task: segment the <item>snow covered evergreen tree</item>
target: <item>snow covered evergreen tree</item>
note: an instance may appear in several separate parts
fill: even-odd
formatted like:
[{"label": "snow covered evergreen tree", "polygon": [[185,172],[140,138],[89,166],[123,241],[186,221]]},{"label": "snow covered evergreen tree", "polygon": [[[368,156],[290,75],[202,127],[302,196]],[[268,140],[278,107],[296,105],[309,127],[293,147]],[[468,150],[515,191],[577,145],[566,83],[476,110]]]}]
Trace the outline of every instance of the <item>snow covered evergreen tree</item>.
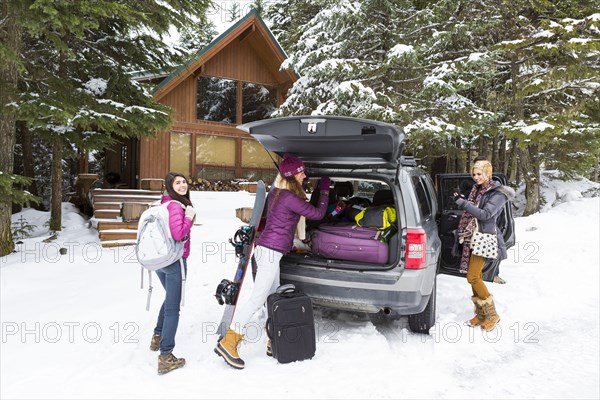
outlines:
[{"label": "snow covered evergreen tree", "polygon": [[[398,118],[387,92],[386,81],[381,79],[382,64],[387,60],[394,45],[396,35],[393,21],[397,20],[399,9],[395,2],[381,1],[351,2],[334,0],[326,1],[303,2],[301,7],[286,10],[281,4],[270,9],[269,14],[274,22],[274,32],[284,45],[288,44],[289,58],[283,67],[295,69],[301,76],[289,92],[287,100],[278,111],[278,115],[319,114],[332,114],[379,119],[389,121]],[[302,26],[297,23],[302,18],[309,20]],[[305,10],[315,14],[308,19]]]},{"label": "snow covered evergreen tree", "polygon": [[[1,24],[11,21],[13,32],[23,32],[14,43],[6,41],[3,33],[0,53],[10,55],[13,65],[8,69],[0,69],[0,81],[4,90],[13,94],[13,101],[2,102],[2,116],[11,114],[13,119],[0,122],[1,137],[12,138],[12,144],[1,147],[0,152],[12,154],[14,147],[14,122],[17,118],[27,122],[32,130],[43,134],[52,145],[53,167],[51,229],[60,231],[60,180],[64,148],[84,147],[91,149],[104,147],[111,141],[111,133],[123,136],[151,135],[157,129],[164,129],[171,122],[166,108],[156,103],[147,89],[137,84],[131,79],[130,72],[137,70],[159,71],[180,62],[180,55],[173,53],[160,38],[172,26],[179,28],[194,23],[194,17],[204,16],[209,0],[169,0],[137,2],[132,0],[60,2],[15,1],[10,0],[2,3],[4,17]],[[9,247],[9,240],[2,231],[2,256]],[[3,226],[10,216],[3,207],[0,211]],[[16,91],[17,81],[22,85],[22,90]],[[2,24],[2,32],[8,32]]]},{"label": "snow covered evergreen tree", "polygon": [[535,0],[468,2],[457,0],[429,1],[425,0],[403,1],[368,0],[360,3],[340,0],[300,1],[301,8],[293,9],[294,3],[271,5],[268,14],[274,34],[291,56],[283,66],[294,68],[301,77],[289,91],[287,100],[278,111],[278,115],[307,114],[335,114],[393,121],[405,127],[408,134],[408,149],[428,164],[436,157],[447,156],[450,170],[463,171],[471,156],[470,149],[490,158],[496,169],[514,177],[518,159],[521,175],[526,182],[528,203],[526,214],[539,209],[538,180],[540,165],[545,164],[569,172],[589,172],[598,159],[599,35],[599,15],[593,1],[580,2]]}]

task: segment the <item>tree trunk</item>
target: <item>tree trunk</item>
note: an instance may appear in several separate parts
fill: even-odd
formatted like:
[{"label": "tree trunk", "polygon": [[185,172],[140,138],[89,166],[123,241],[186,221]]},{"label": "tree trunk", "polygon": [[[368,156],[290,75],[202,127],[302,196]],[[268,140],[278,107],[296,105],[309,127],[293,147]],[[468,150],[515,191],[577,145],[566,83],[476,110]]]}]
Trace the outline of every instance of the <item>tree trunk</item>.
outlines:
[{"label": "tree trunk", "polygon": [[517,147],[518,143],[517,139],[512,139],[510,144],[511,148],[507,162],[506,169],[506,175],[509,181],[513,182],[517,182]]},{"label": "tree trunk", "polygon": [[52,143],[51,183],[51,207],[50,226],[50,230],[55,231],[60,231],[61,229],[62,214],[61,210],[62,198],[62,163],[63,145],[61,137],[55,137]]},{"label": "tree trunk", "polygon": [[538,145],[530,145],[525,149],[519,149],[519,156],[526,188],[525,187],[526,203],[523,216],[527,216],[535,213],[539,211],[540,197],[540,191],[539,178],[540,170],[538,149]]},{"label": "tree trunk", "polygon": [[32,138],[31,133],[26,122],[24,121],[19,121],[18,123],[20,127],[23,158],[23,175],[27,177],[32,178],[32,183],[25,188],[33,195],[38,196],[37,187],[35,179],[34,164],[33,151]]},{"label": "tree trunk", "polygon": [[455,142],[455,146],[456,150],[455,155],[455,163],[454,168],[455,168],[453,172],[463,172],[465,167],[464,160],[463,162],[462,155],[462,142],[461,137],[456,137]]},{"label": "tree trunk", "polygon": [[507,143],[506,136],[504,135],[503,134],[499,141],[498,148],[498,164],[500,171],[506,175],[507,177],[509,176],[508,172],[508,168],[506,156],[506,151]]},{"label": "tree trunk", "polygon": [[493,167],[493,170],[497,172],[503,172],[501,165],[498,158],[498,149],[499,143],[500,137],[499,139],[499,134],[494,134],[493,138],[492,139],[492,145],[490,157],[489,159]]},{"label": "tree trunk", "polygon": [[486,158],[487,160],[491,160],[489,155],[488,148],[488,144],[489,140],[488,138],[481,135],[479,137],[479,141],[478,156],[481,156]]},{"label": "tree trunk", "polygon": [[[14,101],[15,97],[19,73],[16,62],[9,58],[3,58],[0,64],[0,172],[11,175],[13,171],[15,139],[15,130],[16,116],[13,108],[4,106]],[[11,14],[8,2],[4,1],[0,3],[0,14],[3,20],[4,27],[0,31],[0,41],[10,50],[16,54],[20,54],[21,42],[21,29],[17,23],[15,13]],[[12,203],[12,195],[0,198],[0,257],[11,253],[14,249],[11,227]]]}]

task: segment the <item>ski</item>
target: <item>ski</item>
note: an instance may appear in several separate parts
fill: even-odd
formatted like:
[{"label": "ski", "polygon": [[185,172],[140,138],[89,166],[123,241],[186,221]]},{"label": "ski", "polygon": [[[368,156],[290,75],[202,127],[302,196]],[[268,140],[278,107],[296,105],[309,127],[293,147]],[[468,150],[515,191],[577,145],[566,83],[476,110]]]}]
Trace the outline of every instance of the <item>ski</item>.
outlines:
[{"label": "ski", "polygon": [[232,321],[238,297],[251,259],[256,237],[256,232],[260,223],[266,199],[266,191],[264,182],[261,179],[256,186],[256,196],[250,221],[247,226],[242,226],[234,235],[230,242],[234,246],[236,254],[238,258],[238,265],[233,280],[223,279],[217,287],[215,296],[220,305],[225,305],[225,309],[221,321],[218,326],[217,332],[219,336],[219,341],[223,338]]}]

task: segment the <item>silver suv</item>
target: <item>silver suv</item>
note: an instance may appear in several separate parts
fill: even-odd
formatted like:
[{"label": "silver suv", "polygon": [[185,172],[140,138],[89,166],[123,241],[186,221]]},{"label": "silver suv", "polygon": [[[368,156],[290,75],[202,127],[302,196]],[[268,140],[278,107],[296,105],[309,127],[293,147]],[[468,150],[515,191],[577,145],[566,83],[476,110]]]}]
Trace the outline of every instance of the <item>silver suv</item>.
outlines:
[{"label": "silver suv", "polygon": [[[369,313],[375,320],[383,317],[408,316],[409,327],[413,332],[426,333],[435,324],[436,278],[438,273],[458,275],[458,258],[452,256],[451,249],[453,242],[452,230],[456,229],[461,212],[447,195],[459,187],[473,184],[469,174],[440,175],[436,177],[439,193],[435,189],[431,177],[423,170],[417,167],[415,161],[402,155],[405,135],[401,128],[390,124],[370,120],[331,116],[299,116],[258,121],[239,126],[262,144],[265,149],[278,154],[291,153],[304,161],[310,177],[330,176],[334,184],[330,198],[333,210],[339,199],[349,204],[367,207],[388,204],[396,209],[398,232],[388,239],[388,261],[380,263],[364,262],[322,256],[310,251],[310,247],[289,253],[281,260],[281,283],[292,283],[311,297],[315,305],[338,309]],[[510,208],[507,204],[503,217],[506,246],[514,244],[513,222]],[[484,280],[492,281],[498,262],[489,262],[484,269]],[[309,221],[307,225],[307,238],[326,221]],[[504,182],[504,177],[495,176]]]}]

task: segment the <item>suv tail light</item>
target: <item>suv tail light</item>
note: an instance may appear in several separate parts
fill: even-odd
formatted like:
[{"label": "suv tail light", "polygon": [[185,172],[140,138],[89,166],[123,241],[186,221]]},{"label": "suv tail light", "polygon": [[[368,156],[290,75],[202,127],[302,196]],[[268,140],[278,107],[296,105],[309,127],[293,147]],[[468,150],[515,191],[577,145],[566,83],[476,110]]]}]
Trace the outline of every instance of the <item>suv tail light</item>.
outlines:
[{"label": "suv tail light", "polygon": [[426,233],[423,229],[417,228],[408,228],[406,236],[406,258],[405,269],[420,269],[426,267]]}]

